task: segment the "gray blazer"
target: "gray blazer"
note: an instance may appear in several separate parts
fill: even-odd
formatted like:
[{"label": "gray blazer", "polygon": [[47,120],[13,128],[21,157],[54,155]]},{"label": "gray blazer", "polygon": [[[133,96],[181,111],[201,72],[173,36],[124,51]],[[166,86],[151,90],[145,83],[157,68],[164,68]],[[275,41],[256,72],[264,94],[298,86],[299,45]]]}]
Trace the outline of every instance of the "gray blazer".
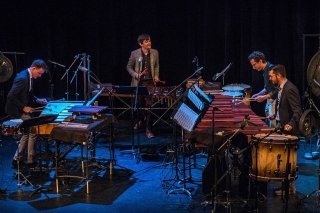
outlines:
[{"label": "gray blazer", "polygon": [[[131,52],[131,54],[129,60],[127,64],[127,69],[128,73],[132,76],[131,85],[132,86],[137,86],[138,82],[139,63],[139,59],[142,55],[141,54],[141,48],[140,48]],[[150,57],[151,73],[153,80],[155,77],[159,77],[159,55],[157,50],[155,49],[150,49]]]}]

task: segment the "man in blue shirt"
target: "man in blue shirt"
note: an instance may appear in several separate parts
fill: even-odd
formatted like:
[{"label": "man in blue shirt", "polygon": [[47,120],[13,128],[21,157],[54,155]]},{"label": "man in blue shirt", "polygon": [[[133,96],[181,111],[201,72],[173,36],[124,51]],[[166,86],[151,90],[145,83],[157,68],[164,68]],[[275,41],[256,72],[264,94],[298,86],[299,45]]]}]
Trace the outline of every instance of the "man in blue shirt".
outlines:
[{"label": "man in blue shirt", "polygon": [[[270,117],[269,116],[274,114],[275,112],[275,98],[278,90],[275,85],[272,84],[269,80],[269,72],[272,68],[274,66],[271,62],[266,61],[265,56],[262,52],[258,51],[253,51],[248,57],[250,63],[253,69],[259,72],[262,72],[263,77],[264,81],[264,85],[263,89],[259,92],[253,95],[251,96],[253,97],[255,101],[260,102],[267,101],[266,104],[265,110],[266,114],[266,117]],[[275,121],[270,121],[272,120],[267,119],[267,124],[271,127],[275,127]]]}]

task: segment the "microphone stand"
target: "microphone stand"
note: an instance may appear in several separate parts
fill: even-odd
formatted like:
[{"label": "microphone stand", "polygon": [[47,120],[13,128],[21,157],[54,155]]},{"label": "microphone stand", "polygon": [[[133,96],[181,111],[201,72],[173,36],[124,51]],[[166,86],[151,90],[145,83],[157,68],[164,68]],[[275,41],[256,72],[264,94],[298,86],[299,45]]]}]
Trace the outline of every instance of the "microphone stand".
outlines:
[{"label": "microphone stand", "polygon": [[76,61],[79,59],[80,55],[78,55],[80,54],[76,55],[73,61],[69,67],[65,72],[63,76],[62,76],[60,80],[63,80],[66,75],[66,90],[65,94],[66,96],[66,100],[69,100],[69,84],[68,86],[69,82],[69,71]]},{"label": "microphone stand", "polygon": [[[50,97],[53,101],[54,98],[54,87],[53,78],[53,74],[49,71],[48,70],[49,78],[49,83]],[[58,66],[64,68],[65,68],[65,65],[63,65],[59,63],[49,60],[46,60],[50,63],[53,64],[53,68],[55,69],[57,65]]]},{"label": "microphone stand", "polygon": [[[139,67],[138,74],[137,83],[135,91],[135,94],[132,113],[132,153],[135,159],[137,164],[139,163],[141,159],[140,156],[140,141],[139,132],[136,134],[135,134],[137,130],[138,132],[139,126],[139,99],[138,99],[140,80],[141,76],[140,76],[142,69],[142,60],[139,59]],[[137,135],[137,153],[135,150],[135,144],[134,139],[135,141],[135,135]],[[135,130],[135,125],[137,125],[137,127]]]},{"label": "microphone stand", "polygon": [[223,76],[222,83],[223,86],[224,84],[224,80],[227,69],[228,71],[230,67],[231,67],[232,63],[231,61],[226,68],[219,73],[216,73],[214,77],[215,78],[211,78],[215,81],[221,76]]},{"label": "microphone stand", "polygon": [[91,66],[90,61],[91,63],[90,56],[91,55],[87,55],[87,62],[86,60],[87,66],[87,74],[86,78],[87,76],[86,82],[84,78],[84,80],[87,84],[87,87],[84,87],[84,90],[85,100],[90,97],[90,96],[89,92],[91,83],[90,80],[91,73],[90,75],[91,70]]},{"label": "microphone stand", "polygon": [[[74,74],[70,82],[71,85],[73,81],[75,78],[75,95],[77,101],[79,96],[78,89],[78,81],[77,76],[79,69],[84,62],[85,64],[85,61],[86,55],[84,54],[76,70],[75,72],[74,70]],[[85,88],[85,85],[84,86]]]}]

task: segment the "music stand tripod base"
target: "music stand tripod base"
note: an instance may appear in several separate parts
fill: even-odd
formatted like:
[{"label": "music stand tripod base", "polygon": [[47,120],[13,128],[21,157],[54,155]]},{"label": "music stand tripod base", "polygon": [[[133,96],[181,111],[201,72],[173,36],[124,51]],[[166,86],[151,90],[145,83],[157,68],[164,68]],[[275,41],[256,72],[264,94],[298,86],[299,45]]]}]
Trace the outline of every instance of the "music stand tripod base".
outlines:
[{"label": "music stand tripod base", "polygon": [[181,194],[179,193],[181,190],[181,193],[185,193],[186,194],[191,198],[192,198],[191,192],[187,189],[183,187],[184,188],[173,189],[168,192],[168,194]]}]

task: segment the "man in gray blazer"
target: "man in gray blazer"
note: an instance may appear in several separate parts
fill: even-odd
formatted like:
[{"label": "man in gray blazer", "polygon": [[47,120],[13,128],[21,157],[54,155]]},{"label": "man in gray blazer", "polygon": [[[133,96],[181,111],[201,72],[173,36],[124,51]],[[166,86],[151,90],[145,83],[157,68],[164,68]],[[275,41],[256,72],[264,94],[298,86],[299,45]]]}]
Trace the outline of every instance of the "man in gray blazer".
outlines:
[{"label": "man in gray blazer", "polygon": [[[127,69],[128,73],[132,76],[131,86],[142,86],[147,87],[149,91],[152,91],[152,88],[156,86],[156,83],[160,82],[159,77],[159,54],[157,50],[151,48],[151,40],[150,35],[146,34],[139,35],[137,40],[140,48],[133,51],[131,53],[129,60],[127,64]],[[154,136],[151,129],[151,122],[150,118],[151,114],[148,111],[144,113],[144,118],[146,122],[146,136],[149,138],[153,138]],[[150,107],[152,104],[152,98],[146,98],[145,103],[146,107]]]}]

